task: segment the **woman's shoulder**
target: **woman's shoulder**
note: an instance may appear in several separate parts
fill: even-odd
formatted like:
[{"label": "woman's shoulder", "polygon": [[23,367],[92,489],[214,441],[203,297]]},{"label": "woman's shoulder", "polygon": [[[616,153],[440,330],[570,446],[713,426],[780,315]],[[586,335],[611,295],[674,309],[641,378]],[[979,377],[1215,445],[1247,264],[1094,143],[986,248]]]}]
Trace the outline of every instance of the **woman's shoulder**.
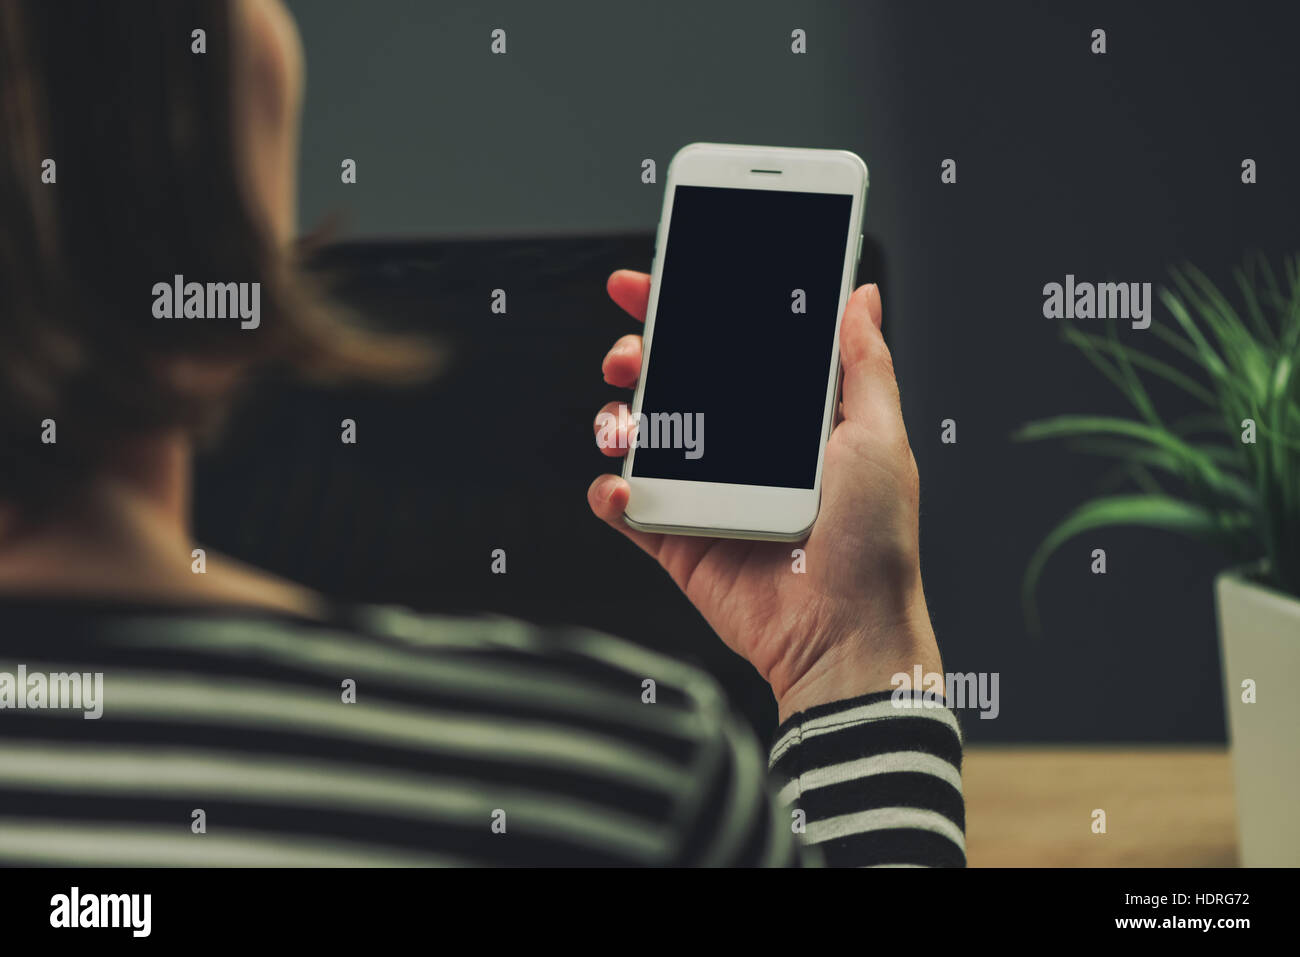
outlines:
[{"label": "woman's shoulder", "polygon": [[[709,792],[730,793],[741,736],[714,681],[697,668],[588,628],[527,623],[503,617],[432,615],[392,606],[356,605],[316,619],[252,609],[0,600],[0,682],[27,695],[33,678],[79,675],[93,692],[95,720],[73,721],[48,698],[8,715],[0,764],[22,780],[24,812],[43,821],[50,816],[40,779],[76,780],[78,797],[51,826],[97,828],[105,791],[129,768],[134,798],[121,811],[140,827],[175,823],[159,794],[186,808],[219,806],[224,827],[238,829],[278,861],[288,837],[344,839],[362,844],[376,860],[418,853],[422,860],[518,863],[662,863],[678,860],[689,837],[679,823]],[[210,844],[190,845],[181,838],[166,851],[209,860]],[[155,856],[129,857],[125,844],[114,845],[113,860],[157,863]],[[503,842],[489,826],[508,813],[512,840]]]},{"label": "woman's shoulder", "polygon": [[695,736],[717,732],[727,713],[726,699],[713,677],[693,665],[589,627],[572,624],[538,624],[494,614],[460,615],[430,613],[392,604],[331,603],[317,617],[229,604],[175,605],[141,602],[0,597],[0,660],[27,657],[106,664],[119,671],[190,676],[194,682],[238,679],[263,685],[280,681],[303,688],[348,687],[359,697],[437,708],[449,703],[472,710],[551,711],[575,721],[587,719],[600,725],[674,729]]}]

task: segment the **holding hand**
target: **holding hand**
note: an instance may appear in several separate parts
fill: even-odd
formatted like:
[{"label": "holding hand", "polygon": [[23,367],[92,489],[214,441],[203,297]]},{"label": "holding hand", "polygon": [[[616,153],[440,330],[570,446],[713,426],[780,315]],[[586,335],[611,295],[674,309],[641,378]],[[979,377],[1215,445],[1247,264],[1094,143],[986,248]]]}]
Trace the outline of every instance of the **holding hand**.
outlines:
[{"label": "holding hand", "polygon": [[[773,688],[782,720],[811,706],[889,688],[891,675],[922,665],[923,672],[942,672],[921,584],[918,533],[919,479],[905,430],[891,358],[880,331],[881,301],[876,285],[864,285],[851,295],[841,324],[840,347],[843,375],[840,409],[825,452],[820,512],[804,545],[656,534],[631,529],[622,518],[632,490],[619,475],[600,475],[587,493],[593,512],[655,557],[728,646],[749,661]],[[606,382],[619,387],[634,388],[641,372],[641,336],[630,334],[618,339],[602,364]],[[644,321],[651,283],[647,274],[620,269],[611,275],[607,288],[614,301],[637,320]],[[620,402],[610,402],[597,418],[596,431],[607,421],[603,414],[618,415]],[[794,573],[793,549],[803,547],[805,573]],[[602,449],[608,456],[626,455],[627,440]]]}]

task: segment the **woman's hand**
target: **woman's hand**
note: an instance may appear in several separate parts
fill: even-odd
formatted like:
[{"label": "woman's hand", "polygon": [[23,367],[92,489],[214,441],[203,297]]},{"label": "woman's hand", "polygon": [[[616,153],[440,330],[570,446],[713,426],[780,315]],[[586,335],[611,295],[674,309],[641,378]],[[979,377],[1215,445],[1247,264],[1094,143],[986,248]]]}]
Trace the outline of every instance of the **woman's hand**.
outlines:
[{"label": "woman's hand", "polygon": [[[890,688],[890,676],[922,666],[923,672],[942,671],[921,585],[918,538],[918,475],[903,423],[891,357],[880,333],[881,303],[877,286],[867,284],[852,293],[841,325],[842,395],[825,455],[820,512],[805,544],[762,542],[643,533],[628,527],[623,516],[631,494],[628,484],[618,475],[601,475],[587,492],[593,511],[656,558],[727,645],[750,662],[773,688],[782,719],[814,705]],[[640,335],[623,335],[602,362],[606,382],[631,389],[639,378],[642,356]],[[613,300],[636,319],[645,321],[651,277],[622,269],[610,275],[607,287]],[[596,432],[617,415],[623,402],[610,402],[597,415]],[[609,456],[625,456],[628,442],[620,441],[602,450]],[[804,549],[804,573],[796,573],[793,549]]]}]

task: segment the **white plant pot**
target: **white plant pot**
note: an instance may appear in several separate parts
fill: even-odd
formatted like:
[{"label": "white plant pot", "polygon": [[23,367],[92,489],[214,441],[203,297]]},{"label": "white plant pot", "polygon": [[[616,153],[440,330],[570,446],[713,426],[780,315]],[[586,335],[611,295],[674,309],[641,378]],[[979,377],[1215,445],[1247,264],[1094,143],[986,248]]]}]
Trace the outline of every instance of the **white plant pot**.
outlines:
[{"label": "white plant pot", "polygon": [[[1233,766],[1240,856],[1242,866],[1300,866],[1300,679],[1300,601],[1247,580],[1246,572],[1232,571],[1222,574],[1215,581],[1229,733]],[[1255,703],[1243,702],[1246,681],[1254,681]]]}]

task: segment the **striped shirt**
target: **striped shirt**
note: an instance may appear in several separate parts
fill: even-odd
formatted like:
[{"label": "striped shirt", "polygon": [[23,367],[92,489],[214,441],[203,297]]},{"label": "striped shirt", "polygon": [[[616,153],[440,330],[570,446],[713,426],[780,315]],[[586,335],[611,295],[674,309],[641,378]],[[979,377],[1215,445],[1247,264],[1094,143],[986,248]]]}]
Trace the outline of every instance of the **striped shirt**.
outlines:
[{"label": "striped shirt", "polygon": [[690,665],[583,628],[542,628],[507,619],[431,617],[392,607],[354,606],[321,623],[269,612],[10,599],[0,602],[0,865],[145,866],[569,865],[610,866],[962,865],[964,849],[959,726],[947,709],[899,710],[886,692],[812,709],[782,724],[767,763],[748,725],[731,713],[716,681]]}]

